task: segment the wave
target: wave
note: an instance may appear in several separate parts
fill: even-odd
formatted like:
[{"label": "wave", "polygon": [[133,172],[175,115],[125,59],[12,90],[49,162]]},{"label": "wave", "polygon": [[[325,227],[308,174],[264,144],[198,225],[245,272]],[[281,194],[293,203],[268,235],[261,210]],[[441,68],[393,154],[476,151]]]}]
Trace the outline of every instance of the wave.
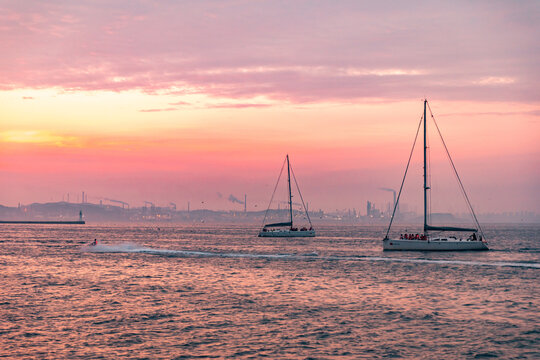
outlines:
[{"label": "wave", "polygon": [[540,268],[540,263],[518,262],[508,262],[502,261],[488,262],[465,260],[424,259],[414,259],[390,257],[366,256],[319,256],[316,252],[301,254],[268,254],[246,253],[225,253],[189,250],[180,250],[158,249],[145,247],[129,243],[124,244],[118,244],[106,245],[102,244],[94,246],[84,246],[81,250],[85,252],[100,253],[139,253],[153,255],[181,257],[210,257],[233,258],[251,258],[274,259],[307,260],[313,260],[317,259],[326,260],[373,261],[416,263],[441,264],[477,266],[510,267],[533,268]]},{"label": "wave", "polygon": [[424,263],[444,264],[465,265],[487,266],[504,267],[513,267],[536,268],[540,268],[540,263],[509,262],[500,261],[492,262],[487,262],[464,260],[449,260],[439,259],[435,260],[427,259],[407,259],[397,258],[375,257],[365,257],[373,261],[380,261],[401,262]]},{"label": "wave", "polygon": [[518,250],[518,252],[522,252],[535,253],[540,253],[540,249],[532,248],[522,248]]}]

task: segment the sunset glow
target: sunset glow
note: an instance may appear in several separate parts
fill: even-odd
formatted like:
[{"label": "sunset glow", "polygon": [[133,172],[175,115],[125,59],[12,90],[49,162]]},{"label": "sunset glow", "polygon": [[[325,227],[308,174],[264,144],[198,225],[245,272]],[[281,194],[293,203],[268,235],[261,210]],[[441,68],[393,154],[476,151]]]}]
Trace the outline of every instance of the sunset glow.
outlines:
[{"label": "sunset glow", "polygon": [[83,2],[1,2],[0,7],[0,40],[4,50],[0,62],[0,186],[0,205],[61,200],[65,194],[86,192],[92,202],[109,196],[137,204],[149,199],[157,203],[192,203],[214,209],[229,209],[235,206],[215,194],[248,194],[251,206],[265,206],[284,156],[289,153],[305,193],[314,209],[363,208],[366,200],[385,201],[388,195],[376,189],[384,187],[398,188],[422,109],[422,99],[426,96],[479,212],[540,211],[540,98],[537,43],[539,4],[533,1],[516,4],[501,2],[431,2],[421,5],[360,2],[283,3],[269,2]]}]

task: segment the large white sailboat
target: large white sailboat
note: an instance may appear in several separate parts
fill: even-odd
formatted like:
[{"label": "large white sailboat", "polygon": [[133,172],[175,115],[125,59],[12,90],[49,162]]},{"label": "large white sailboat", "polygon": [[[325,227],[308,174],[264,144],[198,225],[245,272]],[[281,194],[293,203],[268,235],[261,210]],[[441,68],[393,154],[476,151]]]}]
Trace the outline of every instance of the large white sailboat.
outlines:
[{"label": "large white sailboat", "polygon": [[411,159],[418,134],[418,130],[405,173],[386,235],[383,241],[383,250],[390,250],[442,251],[489,250],[481,229],[464,188],[462,184],[453,162],[435,121],[434,121],[453,169],[455,173],[464,196],[477,228],[465,228],[450,226],[433,226],[429,224],[430,215],[428,209],[428,192],[430,188],[427,183],[428,173],[426,132],[427,134],[427,120],[426,116],[428,103],[425,98],[424,103],[423,125],[424,137],[424,149],[423,156],[424,166],[423,183],[424,201],[424,219],[423,234],[402,234],[398,237],[393,238],[389,238],[388,234],[392,225],[407,172]]},{"label": "large white sailboat", "polygon": [[306,207],[301,194],[293,171],[293,177],[309,224],[309,228],[307,227],[298,228],[293,225],[293,207],[291,187],[291,168],[288,155],[286,155],[288,190],[288,209],[289,221],[275,223],[265,224],[272,201],[283,170],[283,166],[279,176],[268,208],[266,211],[263,222],[263,226],[259,233],[258,237],[314,237],[315,233]]}]

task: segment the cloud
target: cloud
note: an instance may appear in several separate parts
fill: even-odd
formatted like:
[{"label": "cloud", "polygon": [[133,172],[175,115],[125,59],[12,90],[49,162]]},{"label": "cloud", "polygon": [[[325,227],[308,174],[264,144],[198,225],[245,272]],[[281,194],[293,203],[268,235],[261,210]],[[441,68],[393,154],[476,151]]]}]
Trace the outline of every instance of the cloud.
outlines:
[{"label": "cloud", "polygon": [[256,103],[220,103],[218,104],[210,104],[205,108],[212,108],[223,109],[230,108],[234,109],[255,108],[262,108],[274,106],[272,104]]},{"label": "cloud", "polygon": [[[152,94],[200,94],[225,100],[219,106],[235,108],[267,106],[249,104],[244,100],[258,97],[295,103],[319,101],[353,101],[357,99],[408,99],[427,94],[457,100],[539,101],[537,65],[540,57],[536,36],[540,31],[540,25],[535,19],[540,7],[536,1],[522,1],[518,5],[502,2],[467,2],[393,3],[345,2],[336,7],[333,2],[282,4],[270,1],[250,2],[142,2],[118,1],[113,4],[81,1],[67,7],[61,0],[23,5],[13,2],[2,6],[0,36],[6,50],[0,60],[0,89],[31,88],[57,88],[63,91],[119,91],[137,90]],[[185,102],[172,106],[192,106]]]},{"label": "cloud", "polygon": [[176,106],[192,106],[192,104],[188,102],[184,101],[177,101],[179,102],[169,103],[169,105]]},{"label": "cloud", "polygon": [[268,103],[256,103],[234,102],[227,102],[211,103],[213,102],[195,104],[183,101],[177,101],[179,102],[169,103],[169,105],[178,106],[187,108],[198,109],[203,109],[201,108],[207,109],[211,108],[218,109],[233,109],[256,108],[262,108],[274,106],[274,104]]},{"label": "cloud", "polygon": [[479,80],[474,82],[475,84],[484,85],[499,85],[512,84],[516,82],[515,78],[508,77],[504,77],[488,76],[490,77],[485,77]]},{"label": "cloud", "polygon": [[176,108],[171,107],[169,108],[163,108],[145,109],[140,109],[139,112],[159,112],[174,111],[178,109]]},{"label": "cloud", "polygon": [[478,112],[465,112],[445,113],[438,115],[442,117],[447,116],[484,116],[482,115],[489,116],[533,116],[537,117],[540,116],[540,110],[531,110],[529,111],[500,111]]}]

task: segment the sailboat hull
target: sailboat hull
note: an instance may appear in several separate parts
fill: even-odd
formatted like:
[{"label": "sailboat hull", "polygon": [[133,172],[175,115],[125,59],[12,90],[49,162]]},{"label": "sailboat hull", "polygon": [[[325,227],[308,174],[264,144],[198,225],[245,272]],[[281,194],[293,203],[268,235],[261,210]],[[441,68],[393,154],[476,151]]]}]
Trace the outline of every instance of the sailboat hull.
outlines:
[{"label": "sailboat hull", "polygon": [[490,250],[484,241],[473,241],[456,239],[454,240],[443,240],[439,239],[431,240],[415,240],[401,239],[397,240],[389,239],[383,239],[383,250],[422,251],[463,251],[486,250]]},{"label": "sailboat hull", "polygon": [[[289,221],[269,224],[265,224],[263,228],[258,235],[260,237],[314,237],[315,235],[307,208],[304,203],[301,193],[291,168],[289,160],[289,154],[286,155],[288,189]],[[292,172],[297,189],[301,199],[310,228],[304,227],[300,228],[294,227],[293,222],[292,193],[291,188],[291,172]],[[274,197],[281,174],[281,172],[272,197]],[[265,215],[263,223],[266,219],[271,203],[270,203]]]},{"label": "sailboat hull", "polygon": [[[460,187],[473,217],[478,228],[465,228],[450,226],[434,226],[429,224],[430,213],[429,206],[430,197],[428,192],[431,188],[429,181],[429,169],[427,131],[427,99],[424,99],[423,117],[421,119],[411,151],[399,193],[394,205],[394,209],[387,232],[387,235],[383,241],[383,250],[428,251],[458,251],[489,250],[486,242],[482,240],[483,235],[481,230],[478,236],[477,232],[480,227],[466,193],[442,136],[436,123],[433,114],[430,115],[434,122],[449,160],[451,164]],[[405,239],[388,239],[388,234],[392,225],[403,186],[418,137],[420,126],[423,122],[423,180],[424,230],[425,234],[422,235],[416,234],[416,239],[409,239],[406,233]],[[427,233],[428,231],[472,232],[472,235],[468,239],[457,238],[456,236],[440,235],[432,235]]]},{"label": "sailboat hull", "polygon": [[300,230],[296,231],[286,230],[270,230],[268,231],[260,231],[258,236],[261,237],[315,237],[315,230]]}]

